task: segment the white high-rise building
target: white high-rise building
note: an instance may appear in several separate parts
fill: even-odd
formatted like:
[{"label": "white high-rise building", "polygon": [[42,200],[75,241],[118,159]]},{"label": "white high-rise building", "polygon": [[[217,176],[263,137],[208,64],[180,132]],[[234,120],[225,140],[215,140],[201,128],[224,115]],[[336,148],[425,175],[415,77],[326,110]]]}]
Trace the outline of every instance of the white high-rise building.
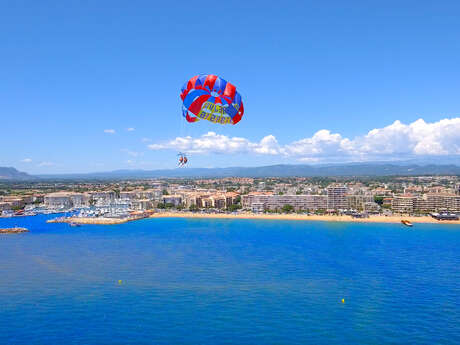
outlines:
[{"label": "white high-rise building", "polygon": [[347,191],[347,187],[343,185],[337,184],[332,184],[327,187],[327,208],[331,210],[339,210],[339,209],[343,210],[347,209],[348,204],[347,201],[346,195]]}]

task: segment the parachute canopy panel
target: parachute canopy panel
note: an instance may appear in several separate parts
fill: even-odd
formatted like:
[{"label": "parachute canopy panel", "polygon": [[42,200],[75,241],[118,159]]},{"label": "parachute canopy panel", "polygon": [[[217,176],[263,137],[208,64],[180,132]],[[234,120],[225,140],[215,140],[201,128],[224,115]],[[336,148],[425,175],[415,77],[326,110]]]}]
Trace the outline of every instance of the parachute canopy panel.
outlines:
[{"label": "parachute canopy panel", "polygon": [[234,85],[215,75],[207,75],[204,74],[195,76],[186,82],[182,88],[180,96],[183,102],[183,115],[187,121],[192,123],[200,120],[200,119],[219,124],[235,124],[240,121],[244,113],[244,108],[241,95],[237,91]]}]

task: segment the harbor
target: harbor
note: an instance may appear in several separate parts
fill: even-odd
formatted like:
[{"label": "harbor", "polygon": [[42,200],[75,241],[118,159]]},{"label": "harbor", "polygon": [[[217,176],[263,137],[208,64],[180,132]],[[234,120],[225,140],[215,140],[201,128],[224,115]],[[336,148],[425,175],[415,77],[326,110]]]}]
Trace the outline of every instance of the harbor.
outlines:
[{"label": "harbor", "polygon": [[152,210],[144,211],[134,211],[119,213],[111,213],[89,212],[86,210],[84,210],[70,216],[63,216],[52,219],[45,221],[48,223],[68,223],[71,225],[83,224],[106,225],[122,224],[125,223],[150,217],[152,216],[153,212]]}]

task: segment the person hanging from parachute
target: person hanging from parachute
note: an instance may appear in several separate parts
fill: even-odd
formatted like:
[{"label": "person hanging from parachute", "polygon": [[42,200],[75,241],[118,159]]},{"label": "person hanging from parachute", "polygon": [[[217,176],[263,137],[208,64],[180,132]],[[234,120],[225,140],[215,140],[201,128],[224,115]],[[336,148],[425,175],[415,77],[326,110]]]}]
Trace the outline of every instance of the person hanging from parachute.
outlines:
[{"label": "person hanging from parachute", "polygon": [[[206,120],[212,123],[221,125],[230,124],[235,125],[242,119],[244,112],[242,97],[237,91],[234,85],[215,75],[200,74],[193,77],[184,84],[181,90],[180,96],[182,101],[182,114],[188,123],[194,123],[200,120]],[[181,155],[179,159],[179,165],[183,166],[189,161],[185,155]]]},{"label": "person hanging from parachute", "polygon": [[186,165],[188,161],[187,156],[183,153],[179,153],[178,155],[179,157],[179,161],[178,166],[181,167],[182,167]]}]

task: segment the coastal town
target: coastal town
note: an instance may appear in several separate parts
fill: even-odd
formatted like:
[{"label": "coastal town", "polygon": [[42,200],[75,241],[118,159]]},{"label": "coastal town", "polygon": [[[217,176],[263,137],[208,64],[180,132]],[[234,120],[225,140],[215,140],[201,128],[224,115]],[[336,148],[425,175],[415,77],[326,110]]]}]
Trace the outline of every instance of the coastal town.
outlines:
[{"label": "coastal town", "polygon": [[290,217],[308,216],[312,219],[345,220],[371,221],[376,219],[382,221],[410,217],[422,220],[458,222],[460,213],[460,180],[458,176],[412,176],[408,177],[342,178],[306,178],[302,177],[282,178],[243,178],[157,179],[110,181],[53,181],[2,183],[0,187],[0,213],[1,217],[32,216],[38,214],[58,214],[51,222],[68,222],[74,224],[115,224],[150,217],[182,216],[249,217],[271,216]]}]

